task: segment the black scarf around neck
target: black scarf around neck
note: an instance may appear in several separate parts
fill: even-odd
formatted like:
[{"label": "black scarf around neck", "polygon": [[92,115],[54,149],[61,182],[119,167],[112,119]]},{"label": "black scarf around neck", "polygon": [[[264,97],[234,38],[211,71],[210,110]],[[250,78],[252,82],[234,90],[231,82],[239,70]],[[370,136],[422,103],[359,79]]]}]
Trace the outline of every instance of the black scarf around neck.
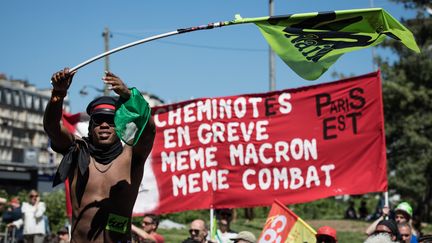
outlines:
[{"label": "black scarf around neck", "polygon": [[114,144],[107,146],[94,145],[91,141],[91,138],[85,137],[83,137],[83,140],[87,143],[89,152],[90,154],[95,160],[97,162],[105,165],[110,163],[113,160],[119,155],[120,155],[123,150],[123,147],[119,139]]},{"label": "black scarf around neck", "polygon": [[76,139],[69,149],[65,154],[59,165],[55,176],[53,182],[53,187],[65,181],[69,174],[70,170],[75,163],[78,163],[78,167],[81,175],[84,175],[87,171],[90,160],[90,156],[94,158],[96,162],[100,163],[105,165],[110,163],[122,153],[123,149],[122,143],[118,140],[113,144],[109,146],[102,146],[94,145],[88,137],[84,137],[81,139]]}]

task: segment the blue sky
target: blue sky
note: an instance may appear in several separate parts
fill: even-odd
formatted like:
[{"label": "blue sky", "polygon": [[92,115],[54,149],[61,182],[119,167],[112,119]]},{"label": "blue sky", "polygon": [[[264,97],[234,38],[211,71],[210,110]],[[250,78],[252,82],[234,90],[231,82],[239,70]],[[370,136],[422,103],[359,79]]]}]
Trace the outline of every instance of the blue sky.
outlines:
[{"label": "blue sky", "polygon": [[[39,88],[50,88],[50,80],[52,73],[64,67],[72,67],[104,51],[102,32],[107,26],[113,34],[110,40],[110,49],[150,36],[188,27],[206,24],[213,22],[232,20],[235,14],[239,14],[243,17],[257,17],[269,15],[268,1],[246,0],[220,0],[216,1],[198,0],[169,1],[163,0],[153,1],[131,0],[127,1],[99,0],[53,1],[55,0],[35,1],[0,1],[0,73],[4,73],[9,77],[26,80]],[[245,24],[189,33],[166,38],[134,47],[110,56],[110,69],[124,80],[127,84],[151,93],[168,102],[176,102],[192,98],[211,97],[267,92],[269,88],[268,46],[256,27],[251,24]],[[371,48],[346,54],[317,81],[303,81],[276,56],[276,90],[310,85],[334,80],[330,74],[334,71],[350,74],[360,75],[373,71]],[[371,0],[274,0],[274,15],[360,8],[367,8],[371,6]],[[102,59],[79,70],[70,89],[69,95],[73,112],[84,111],[87,103],[99,94],[90,88],[88,96],[79,96],[79,90],[85,85],[91,85],[102,88],[104,61]],[[374,7],[382,7],[397,19],[413,17],[414,13],[404,10],[402,6],[385,0],[373,0]],[[376,50],[378,54],[389,55],[386,51]]]}]

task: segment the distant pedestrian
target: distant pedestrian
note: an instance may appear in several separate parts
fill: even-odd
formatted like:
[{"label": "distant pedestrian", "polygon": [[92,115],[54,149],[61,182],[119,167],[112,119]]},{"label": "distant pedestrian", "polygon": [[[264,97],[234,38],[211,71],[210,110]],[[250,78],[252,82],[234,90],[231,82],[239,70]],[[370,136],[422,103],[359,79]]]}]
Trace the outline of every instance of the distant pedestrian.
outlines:
[{"label": "distant pedestrian", "polygon": [[200,219],[196,219],[191,222],[189,230],[190,237],[183,241],[183,243],[209,243],[208,236],[208,228],[204,220]]},{"label": "distant pedestrian", "polygon": [[329,226],[321,226],[317,231],[316,235],[317,243],[336,243],[337,241],[337,233],[335,229]]},{"label": "distant pedestrian", "polygon": [[347,219],[357,219],[357,213],[356,213],[354,201],[349,201],[349,205],[345,212],[344,218]]},{"label": "distant pedestrian", "polygon": [[59,243],[68,243],[70,242],[70,238],[69,229],[68,227],[64,227],[60,229],[57,232],[57,239]]},{"label": "distant pedestrian", "polygon": [[137,227],[134,225],[132,225],[132,232],[136,234],[138,237],[138,241],[141,242],[147,242],[164,243],[164,237],[156,232],[159,224],[159,218],[157,215],[153,214],[145,214],[143,218],[141,226],[143,227],[141,228]]},{"label": "distant pedestrian", "polygon": [[24,242],[29,243],[43,243],[45,239],[46,230],[44,216],[46,209],[45,203],[40,200],[39,193],[35,190],[31,190],[28,195],[28,202],[24,202],[21,208],[22,214],[22,218],[11,223],[9,226],[13,226],[17,228],[23,227]]},{"label": "distant pedestrian", "polygon": [[225,219],[220,219],[218,223],[218,228],[216,231],[216,241],[219,243],[230,243],[233,242],[229,239],[233,238],[237,236],[237,233],[231,230],[230,227],[229,221]]},{"label": "distant pedestrian", "polygon": [[412,239],[412,229],[409,223],[407,222],[402,222],[398,224],[398,227],[399,233],[401,237],[401,243],[410,243]]},{"label": "distant pedestrian", "polygon": [[[2,223],[6,224],[6,225],[10,224],[15,221],[20,220],[22,217],[22,213],[20,201],[18,197],[12,197],[8,203],[8,207],[6,209],[3,213],[2,218]],[[22,242],[23,238],[23,227],[21,226],[22,227],[15,228],[14,237],[17,241],[18,242]]]},{"label": "distant pedestrian", "polygon": [[240,231],[237,235],[236,237],[230,239],[235,243],[256,243],[256,241],[257,241],[255,236],[252,232],[246,231]]},{"label": "distant pedestrian", "polygon": [[371,234],[388,234],[390,237],[392,241],[398,241],[401,239],[397,225],[395,221],[391,219],[384,219],[386,220],[381,220],[377,225],[375,231]]},{"label": "distant pedestrian", "polygon": [[358,210],[359,214],[359,219],[366,220],[367,217],[369,213],[368,210],[366,203],[366,201],[365,200],[361,200],[361,202],[360,206]]}]

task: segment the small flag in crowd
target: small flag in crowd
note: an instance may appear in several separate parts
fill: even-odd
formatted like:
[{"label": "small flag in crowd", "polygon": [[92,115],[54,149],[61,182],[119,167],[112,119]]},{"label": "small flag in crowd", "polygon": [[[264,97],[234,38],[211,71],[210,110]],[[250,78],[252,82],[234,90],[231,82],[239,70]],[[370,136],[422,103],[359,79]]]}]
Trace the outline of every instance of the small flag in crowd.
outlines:
[{"label": "small flag in crowd", "polygon": [[277,200],[275,200],[270,211],[264,227],[262,232],[258,240],[259,243],[281,242],[290,243],[315,243],[316,241],[315,235],[316,231],[312,228],[287,207]]}]

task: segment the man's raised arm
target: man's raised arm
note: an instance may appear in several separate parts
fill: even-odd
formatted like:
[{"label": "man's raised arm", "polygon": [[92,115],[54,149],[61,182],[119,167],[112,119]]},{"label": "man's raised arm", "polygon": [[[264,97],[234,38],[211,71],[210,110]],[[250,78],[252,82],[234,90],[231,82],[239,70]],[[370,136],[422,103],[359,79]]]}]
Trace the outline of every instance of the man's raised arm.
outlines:
[{"label": "man's raised arm", "polygon": [[68,67],[62,70],[53,74],[51,79],[51,83],[53,87],[51,97],[49,101],[45,110],[43,123],[45,132],[46,132],[51,140],[51,146],[54,151],[62,153],[65,153],[72,144],[74,140],[74,137],[61,123],[63,104],[64,98],[67,94],[68,89],[72,81],[75,72],[69,72]]},{"label": "man's raised arm", "polygon": [[127,110],[127,112],[121,112],[121,113],[130,115],[132,114],[133,119],[124,117],[123,122],[126,120],[131,120],[136,124],[138,129],[137,134],[135,137],[126,138],[122,136],[120,137],[129,145],[133,144],[133,160],[135,161],[144,162],[152,148],[156,131],[154,122],[150,114],[150,107],[136,88],[129,89],[119,77],[110,72],[106,72],[105,76],[103,77],[104,83],[110,87],[109,89],[113,91],[119,95],[123,101],[122,110]]}]

